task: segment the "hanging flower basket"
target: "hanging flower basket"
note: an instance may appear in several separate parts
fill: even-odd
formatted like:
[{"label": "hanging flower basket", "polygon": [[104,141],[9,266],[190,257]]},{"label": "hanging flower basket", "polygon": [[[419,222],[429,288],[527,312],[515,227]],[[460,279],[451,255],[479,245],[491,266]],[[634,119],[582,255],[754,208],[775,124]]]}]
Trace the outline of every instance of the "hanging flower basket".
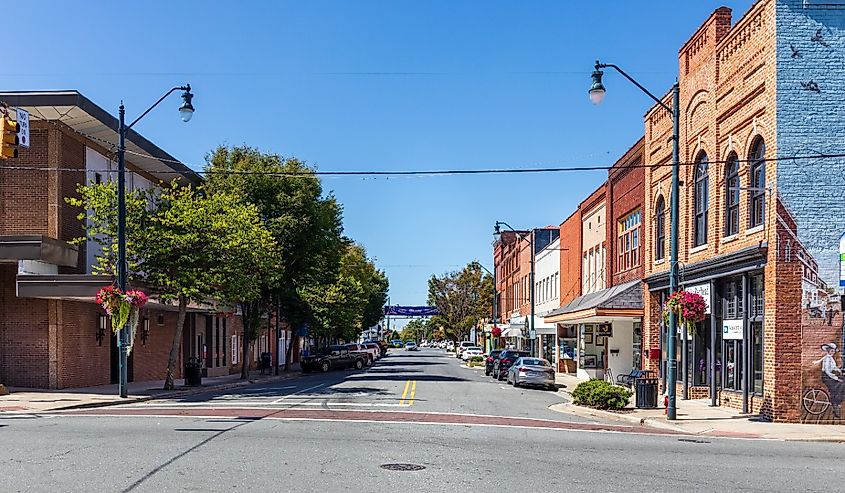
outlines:
[{"label": "hanging flower basket", "polygon": [[498,326],[494,326],[491,330],[491,335],[496,338],[501,337],[502,331]]},{"label": "hanging flower basket", "polygon": [[664,320],[668,326],[669,313],[675,313],[679,325],[685,326],[688,332],[693,335],[696,333],[695,324],[702,321],[706,318],[706,303],[703,297],[699,294],[682,290],[673,293],[665,303],[663,312]]},{"label": "hanging flower basket", "polygon": [[140,309],[146,304],[148,297],[143,291],[137,290],[128,290],[124,293],[119,289],[111,285],[102,288],[97,292],[96,301],[106,312],[111,318],[112,331],[116,333],[126,326],[130,331],[128,350],[130,353],[134,342],[134,338],[140,316]]}]

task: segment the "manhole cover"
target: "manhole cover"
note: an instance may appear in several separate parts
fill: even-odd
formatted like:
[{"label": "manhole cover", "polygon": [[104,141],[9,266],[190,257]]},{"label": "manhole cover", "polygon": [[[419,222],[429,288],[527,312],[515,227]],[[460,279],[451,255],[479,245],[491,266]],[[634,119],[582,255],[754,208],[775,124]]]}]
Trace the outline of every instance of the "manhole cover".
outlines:
[{"label": "manhole cover", "polygon": [[418,464],[400,463],[393,463],[391,464],[382,464],[380,467],[387,470],[398,471],[416,471],[423,470],[427,467]]},{"label": "manhole cover", "polygon": [[681,442],[686,442],[700,444],[708,444],[712,442],[710,442],[705,440],[695,439],[691,439],[681,438],[677,440]]}]

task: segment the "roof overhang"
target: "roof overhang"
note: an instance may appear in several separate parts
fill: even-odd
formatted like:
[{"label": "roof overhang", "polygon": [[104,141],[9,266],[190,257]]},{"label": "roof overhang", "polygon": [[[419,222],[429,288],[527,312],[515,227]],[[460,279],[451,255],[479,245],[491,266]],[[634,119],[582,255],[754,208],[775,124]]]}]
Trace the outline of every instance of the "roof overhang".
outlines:
[{"label": "roof overhang", "polygon": [[[117,148],[118,138],[118,119],[77,91],[40,91],[0,92],[0,99],[11,106],[26,109],[35,120],[58,121],[103,146]],[[130,165],[166,182],[180,176],[195,184],[202,182],[201,176],[131,128],[127,133],[126,147],[127,151],[126,160]]]},{"label": "roof overhang", "polygon": [[35,260],[55,265],[72,267],[77,265],[78,259],[78,248],[64,241],[55,239],[42,235],[0,235],[0,262],[6,261]]},{"label": "roof overhang", "polygon": [[[31,298],[60,300],[95,303],[97,293],[102,287],[113,284],[113,278],[109,276],[74,274],[42,275],[19,274],[16,280],[17,296],[21,298]],[[178,305],[161,301],[153,294],[148,301],[147,306],[161,310],[170,311],[178,311]],[[212,307],[191,302],[188,306],[188,312],[207,312],[212,311]],[[151,290],[144,286],[134,286],[150,294]]]},{"label": "roof overhang", "polygon": [[545,318],[546,322],[553,323],[596,323],[611,322],[615,320],[626,320],[634,318],[642,319],[643,315],[643,309],[608,309],[594,308],[585,310],[574,312],[550,316]]}]

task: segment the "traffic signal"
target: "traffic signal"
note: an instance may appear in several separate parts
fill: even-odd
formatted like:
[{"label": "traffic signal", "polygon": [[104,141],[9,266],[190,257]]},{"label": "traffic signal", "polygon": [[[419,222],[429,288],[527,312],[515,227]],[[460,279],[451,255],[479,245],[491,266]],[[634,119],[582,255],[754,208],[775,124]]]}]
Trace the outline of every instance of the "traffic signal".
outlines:
[{"label": "traffic signal", "polygon": [[5,159],[18,157],[18,149],[19,139],[18,135],[19,127],[17,122],[11,120],[7,117],[2,117],[2,141],[0,141],[0,158]]}]

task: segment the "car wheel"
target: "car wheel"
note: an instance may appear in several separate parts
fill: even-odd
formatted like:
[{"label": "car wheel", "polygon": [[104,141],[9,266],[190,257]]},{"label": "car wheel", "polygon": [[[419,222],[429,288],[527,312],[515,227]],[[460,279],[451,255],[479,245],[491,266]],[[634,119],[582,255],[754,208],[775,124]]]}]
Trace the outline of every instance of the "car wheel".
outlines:
[{"label": "car wheel", "polygon": [[327,372],[329,371],[331,366],[329,362],[327,361],[326,361],[322,363],[320,368],[322,372]]},{"label": "car wheel", "polygon": [[486,369],[485,370],[485,376],[489,376],[490,374],[490,370]]},{"label": "car wheel", "polygon": [[357,359],[355,362],[355,369],[359,370],[362,369],[364,365],[362,360],[361,359]]},{"label": "car wheel", "polygon": [[512,386],[513,385],[515,387],[519,387],[520,384],[519,383],[517,379],[518,378],[514,378]]}]

